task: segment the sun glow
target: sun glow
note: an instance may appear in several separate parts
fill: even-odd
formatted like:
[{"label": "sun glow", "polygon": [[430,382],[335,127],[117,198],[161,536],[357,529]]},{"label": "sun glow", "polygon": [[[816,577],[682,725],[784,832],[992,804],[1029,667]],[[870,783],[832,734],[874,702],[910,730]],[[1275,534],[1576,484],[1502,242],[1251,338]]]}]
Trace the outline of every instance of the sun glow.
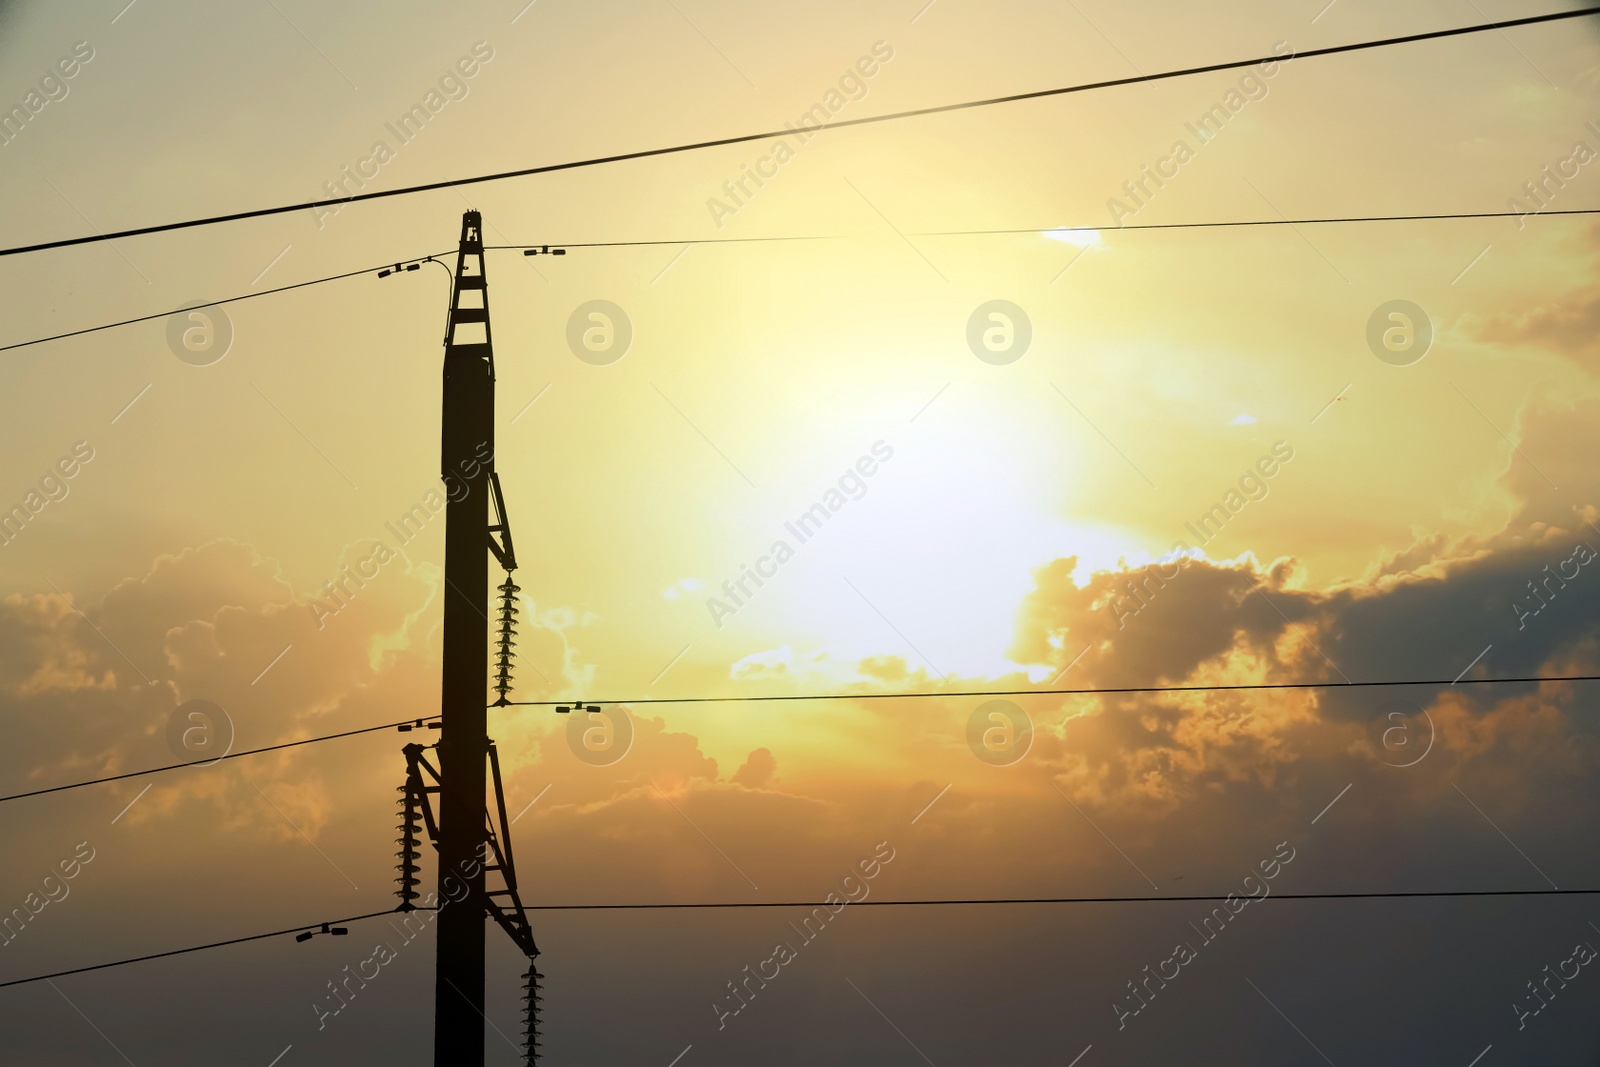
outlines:
[{"label": "sun glow", "polygon": [[1100,248],[1102,243],[1100,230],[1091,228],[1086,229],[1082,228],[1077,229],[1060,228],[1043,231],[1043,235],[1047,238],[1076,246],[1080,248]]}]

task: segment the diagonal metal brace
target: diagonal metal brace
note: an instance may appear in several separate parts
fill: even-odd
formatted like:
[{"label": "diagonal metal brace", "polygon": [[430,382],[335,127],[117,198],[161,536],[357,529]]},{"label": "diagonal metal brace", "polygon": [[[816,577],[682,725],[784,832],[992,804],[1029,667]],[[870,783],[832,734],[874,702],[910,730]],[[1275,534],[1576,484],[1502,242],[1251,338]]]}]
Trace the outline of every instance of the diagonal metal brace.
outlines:
[{"label": "diagonal metal brace", "polygon": [[[500,484],[497,473],[491,471],[489,476],[493,503],[497,522],[488,527],[489,537],[489,546],[503,569],[508,572],[514,571],[517,566],[511,532]],[[498,543],[493,535],[497,533],[501,536]]]}]

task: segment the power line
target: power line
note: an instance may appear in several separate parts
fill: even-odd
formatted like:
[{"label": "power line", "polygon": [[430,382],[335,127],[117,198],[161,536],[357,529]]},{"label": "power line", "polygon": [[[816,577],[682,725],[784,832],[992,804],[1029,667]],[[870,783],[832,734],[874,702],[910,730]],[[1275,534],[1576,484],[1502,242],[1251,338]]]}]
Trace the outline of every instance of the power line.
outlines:
[{"label": "power line", "polygon": [[[1443,899],[1455,898],[1596,895],[1600,889],[1533,889],[1529,890],[1493,890],[1276,894],[1254,898],[1237,894],[1214,895],[1023,898],[983,898],[899,901],[889,900],[864,900],[851,903],[849,907],[928,907],[996,905],[1107,904],[1172,902],[1225,902],[1231,898],[1259,902],[1269,900]],[[4,988],[233,945],[318,930],[325,926],[355,922],[378,917],[406,914],[396,908],[322,923],[312,924],[23,978],[0,982],[0,988]],[[527,911],[575,911],[774,908],[831,908],[828,901],[791,901],[787,902],[738,902],[613,904],[525,905]],[[438,908],[416,908],[412,911],[434,911]]]},{"label": "power line", "polygon": [[439,719],[439,714],[409,720],[312,737],[244,751],[227,753],[222,756],[113,775],[90,780],[81,781],[0,797],[0,803],[67,790],[181,769],[208,766],[226,759],[233,759],[296,747],[318,742],[417,725],[424,722]]},{"label": "power line", "polygon": [[[532,167],[267,208],[263,208],[0,249],[0,257],[295,212],[515,178],[552,173],[791,136],[796,131],[787,128]],[[1288,57],[1276,54],[1140,75],[824,123],[807,129],[811,133],[960,111],[1243,68],[1261,64],[1319,57],[1589,16],[1600,13],[1600,6],[1580,9],[1308,50]]]},{"label": "power line", "polygon": [[[407,265],[434,262],[449,268],[440,258],[447,253],[437,253],[432,255],[386,263],[370,268],[305,281],[272,289],[221,298],[202,303],[0,346],[0,352],[8,351],[162,318],[188,311],[279,293]],[[788,241],[822,241],[842,239],[834,236],[785,236],[694,240],[689,242],[675,241],[628,241],[559,245],[554,247],[577,248],[695,244],[717,244]],[[502,245],[485,247],[496,250],[517,250],[539,247],[553,247],[547,243],[542,245]]]},{"label": "power line", "polygon": [[628,240],[589,242],[544,242],[532,245],[520,244],[485,245],[485,250],[516,250],[556,248],[564,249],[585,248],[664,246],[827,241],[847,239],[850,235],[777,235],[736,238],[693,238],[686,240]]},{"label": "power line", "polygon": [[[863,900],[849,903],[851,907],[891,907],[1124,903],[1225,901],[1231,897],[1255,901],[1270,900],[1392,899],[1584,895],[1600,894],[1598,889],[1463,890],[1450,891],[1368,892],[1277,894],[1254,898],[1239,894],[1211,895],[991,898],[916,900]],[[618,904],[525,905],[528,911],[565,911],[777,908],[820,908],[829,906],[826,901],[791,901],[787,902],[739,902]]]},{"label": "power line", "polygon": [[[984,690],[980,691],[798,694],[723,696],[657,697],[628,700],[574,700],[510,701],[488,705],[490,709],[501,707],[539,707],[583,705],[632,705],[739,703],[999,697],[1026,697],[1088,695],[1117,695],[1150,693],[1290,690],[1411,686],[1436,686],[1600,681],[1600,675],[1570,675],[1444,680],[1391,680],[1360,682],[1319,682],[1261,683],[1100,688]],[[441,719],[439,714],[304,739],[198,760],[76,782],[0,797],[0,803],[169,771],[209,766],[216,762],[374,732],[410,727]]]},{"label": "power line", "polygon": [[[1422,221],[1463,220],[1569,215],[1580,216],[1600,214],[1600,207],[1530,212],[1500,211],[1353,216],[1336,216],[1134,224],[1112,226],[1059,224],[1047,226],[907,232],[908,237],[1000,236],[1007,235],[1046,234],[1062,231],[1099,231],[1109,233],[1128,231],[1233,228]],[[767,242],[847,240],[855,235],[794,235],[740,238],[625,240],[588,242],[546,242],[536,245],[498,245],[485,247],[496,250],[519,250],[548,247],[565,249],[729,244]]]},{"label": "power line", "polygon": [[[1529,212],[1508,211],[1367,216],[1351,216],[1208,221],[1121,225],[1116,227],[1059,225],[1040,227],[931,231],[908,233],[909,237],[997,236],[1052,233],[1057,231],[1102,230],[1110,232],[1320,225],[1327,224],[1520,218],[1531,214],[1547,216],[1583,216],[1600,214],[1600,207]],[[485,245],[486,250],[511,251],[539,248],[583,249],[794,242],[821,242],[853,239],[853,235],[777,235],[740,238],[711,238],[628,240],[588,242],[547,242],[535,245]],[[203,303],[1,346],[3,352],[166,317],[186,311],[230,303],[379,271],[394,265],[392,264],[311,280],[274,289],[218,299]],[[411,260],[402,260],[400,264],[434,262],[445,265],[434,255]]]},{"label": "power line", "polygon": [[919,232],[906,234],[911,237],[968,236],[1043,233],[1053,230],[1095,230],[1111,233],[1126,231],[1261,227],[1416,221],[1461,220],[1521,217],[1536,215],[1587,215],[1600,214],[1600,208],[1575,209],[1522,212],[1508,211],[1410,214],[1373,216],[1329,216],[1319,217],[1134,224],[1111,226],[1074,226],[1066,225],[1036,229],[985,229]]},{"label": "power line", "polygon": [[[272,289],[238,295],[142,316],[21,342],[0,346],[0,352],[16,349],[166,317],[176,314],[288,291],[328,282],[336,281],[393,267],[395,263],[387,263],[374,267],[301,282]],[[435,257],[429,256],[411,260],[401,260],[399,265],[427,262]]]},{"label": "power line", "polygon": [[0,982],[2,988],[73,975],[92,971],[255,941],[309,931],[318,931],[325,926],[344,924],[387,915],[400,914],[395,908],[321,923],[309,924],[271,932],[252,935],[104,963],[65,970],[49,974]]},{"label": "power line", "polygon": [[835,700],[884,700],[889,699],[1140,694],[1147,693],[1326,689],[1407,686],[1433,686],[1600,681],[1600,675],[1561,676],[1419,680],[1343,681],[1220,684],[1097,688],[1025,689],[970,691],[931,691],[772,695],[674,697],[655,697],[630,700],[573,700],[506,701],[503,706],[548,706],[581,704],[636,705],[747,702],[751,703]]}]

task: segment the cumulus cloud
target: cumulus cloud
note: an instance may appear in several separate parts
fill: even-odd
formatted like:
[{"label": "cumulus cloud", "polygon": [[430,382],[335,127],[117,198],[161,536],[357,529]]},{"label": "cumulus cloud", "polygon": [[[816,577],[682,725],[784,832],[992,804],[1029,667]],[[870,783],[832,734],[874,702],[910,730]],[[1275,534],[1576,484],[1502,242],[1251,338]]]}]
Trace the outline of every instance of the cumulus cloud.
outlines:
[{"label": "cumulus cloud", "polygon": [[[0,752],[0,773],[10,782],[36,786],[178,762],[194,755],[170,748],[168,725],[179,706],[195,698],[214,702],[232,724],[236,751],[306,736],[438,713],[437,634],[428,608],[436,606],[438,575],[401,561],[390,562],[374,577],[332,602],[325,589],[297,591],[249,545],[218,541],[157,558],[145,574],[121,581],[97,601],[74,595],[11,595],[0,601],[0,701],[13,743]],[[282,784],[262,788],[312,834],[325,818],[329,794],[314,777],[324,772],[316,755],[302,760],[261,756],[251,770]],[[268,807],[245,780],[182,774],[159,780],[130,822],[175,813],[185,800],[217,802],[256,812]],[[532,690],[540,693],[570,686],[571,657],[560,630],[538,615],[524,626]],[[310,776],[291,780],[298,767]]]},{"label": "cumulus cloud", "polygon": [[1567,355],[1588,357],[1593,355],[1600,344],[1600,297],[1586,292],[1568,294],[1525,312],[1499,315],[1488,320],[1479,334],[1485,340],[1502,344],[1538,344]]},{"label": "cumulus cloud", "polygon": [[[1600,368],[1600,302],[1591,277],[1591,283],[1566,292],[1556,294],[1529,308],[1496,313],[1475,320],[1474,332],[1479,339],[1497,345],[1512,347],[1530,346],[1550,351],[1592,371]],[[1600,227],[1590,227],[1576,243],[1590,261],[1590,275],[1594,274],[1600,248]]]},{"label": "cumulus cloud", "polygon": [[[1576,773],[1571,751],[1593,751],[1593,732],[1566,717],[1586,706],[1584,693],[1564,685],[1457,686],[1454,677],[1520,677],[1593,672],[1600,663],[1600,619],[1593,610],[1600,565],[1579,563],[1600,545],[1594,521],[1592,457],[1600,452],[1600,402],[1532,406],[1518,423],[1518,445],[1500,483],[1513,504],[1507,525],[1490,536],[1425,537],[1378,562],[1364,579],[1320,590],[1299,583],[1292,559],[1262,562],[1249,554],[1221,562],[1198,557],[1088,574],[1079,585],[1075,558],[1058,559],[1037,570],[1034,588],[1022,605],[1012,656],[1020,663],[1046,665],[1051,675],[1072,666],[1071,684],[1098,687],[1271,682],[1436,679],[1441,683],[1396,691],[1334,688],[1271,696],[1224,692],[1077,699],[1035,743],[1038,759],[1058,768],[1059,784],[1080,799],[1103,805],[1140,803],[1166,809],[1236,781],[1269,787],[1295,765],[1356,750],[1372,760],[1385,756],[1372,725],[1384,717],[1398,694],[1440,734],[1440,759],[1467,763],[1514,753],[1564,775]],[[1567,749],[1551,748],[1555,722],[1570,730]]]},{"label": "cumulus cloud", "polygon": [[[546,708],[501,709],[492,716],[512,812],[526,810],[515,830],[520,855],[538,855],[543,899],[733,898],[752,889],[804,893],[820,871],[845,868],[878,839],[924,841],[893,869],[899,896],[1102,888],[1131,873],[1101,831],[1130,854],[1204,865],[1197,845],[1246,826],[1251,849],[1309,817],[1360,774],[1382,774],[1424,750],[1423,771],[1396,771],[1388,811],[1424,812],[1450,801],[1458,777],[1498,813],[1540,810],[1581,797],[1596,743],[1582,713],[1593,701],[1580,686],[1465,687],[1447,683],[1489,645],[1473,672],[1498,676],[1590,672],[1600,657],[1600,627],[1577,581],[1600,580],[1587,569],[1522,628],[1512,601],[1581,537],[1600,545],[1584,467],[1600,420],[1591,404],[1546,404],[1529,410],[1514,429],[1526,459],[1513,453],[1502,481],[1509,519],[1492,535],[1425,536],[1382,556],[1362,578],[1316,589],[1289,558],[1186,559],[1086,572],[1070,556],[1044,564],[1019,611],[1011,656],[1020,669],[1010,677],[936,680],[889,653],[854,664],[858,691],[1033,689],[1055,677],[1059,686],[1099,687],[1435,677],[1447,684],[1382,694],[1362,689],[1019,697],[1036,730],[1029,755],[1013,766],[986,766],[967,749],[966,726],[976,702],[963,697],[782,706],[756,746],[715,747],[727,726],[677,708],[631,715],[631,743],[622,759],[602,766],[581,758],[568,735],[569,719]],[[0,754],[8,778],[47,782],[171,761],[164,742],[165,720],[179,701],[205,695],[235,712],[242,746],[422,715],[437,711],[437,575],[393,564],[319,629],[309,599],[248,546],[220,543],[165,558],[78,613],[59,596],[11,597],[0,604],[0,686],[26,744]],[[219,810],[229,831],[296,848],[291,822],[319,840],[339,825],[383,822],[401,764],[317,746],[217,773],[160,781],[128,821],[176,820],[195,807]],[[581,656],[583,617],[530,601],[520,646],[519,695],[561,696],[592,687],[596,671]],[[784,645],[745,656],[729,672],[737,686],[805,690],[823,653]],[[1386,751],[1382,729],[1400,696],[1417,747]],[[1359,791],[1342,802],[1354,818],[1380,799]],[[1062,834],[1067,854],[1038,848],[1040,832]],[[291,650],[252,686],[263,668],[286,646]]]},{"label": "cumulus cloud", "polygon": [[751,788],[761,788],[770,781],[776,768],[776,759],[768,748],[762,747],[752,751],[745,762],[732,777],[733,783]]}]

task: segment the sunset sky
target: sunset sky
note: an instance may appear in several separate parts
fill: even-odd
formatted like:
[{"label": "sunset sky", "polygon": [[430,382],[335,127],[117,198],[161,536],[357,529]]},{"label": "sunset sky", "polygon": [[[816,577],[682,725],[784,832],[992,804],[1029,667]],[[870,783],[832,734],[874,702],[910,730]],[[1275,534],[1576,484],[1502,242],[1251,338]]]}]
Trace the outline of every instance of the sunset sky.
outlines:
[{"label": "sunset sky", "polygon": [[[549,707],[492,710],[517,849],[530,904],[811,901],[862,886],[869,900],[1247,894],[1270,865],[1275,893],[1600,888],[1600,705],[1594,683],[1466,684],[1468,680],[1600,674],[1600,224],[1587,215],[1161,230],[1147,224],[1529,210],[1600,208],[1600,18],[1593,17],[790,137],[198,228],[0,258],[1,346],[372,267],[372,273],[221,306],[227,352],[179,358],[186,321],[159,319],[0,353],[0,523],[0,637],[0,795],[171,764],[174,709],[194,699],[222,708],[240,750],[438,713],[444,514],[403,540],[394,531],[439,485],[441,269],[376,278],[379,266],[454,251],[464,210],[481,210],[489,244],[569,244],[565,257],[488,253],[498,392],[498,467],[515,535],[525,620],[514,699],[620,701],[699,696],[936,693],[919,699],[604,705],[635,734],[621,759],[584,761]],[[1571,9],[1563,0],[818,2],[492,0],[218,5],[191,0],[0,3],[0,113],[28,113],[0,134],[4,248],[339,195],[438,181],[784,128],[820,106],[840,120]],[[1600,977],[1586,966],[1546,1004],[1529,989],[1600,936],[1592,895],[1466,899],[1271,901],[1244,908],[1212,942],[1204,902],[844,908],[813,944],[795,934],[804,909],[535,912],[551,1064],[1592,1064]],[[400,746],[421,735],[382,732],[3,803],[0,914],[20,906],[76,855],[67,890],[0,946],[0,982],[389,908]],[[0,989],[0,1061],[42,1065],[428,1063],[434,946],[375,918],[300,945],[289,936]],[[967,691],[1387,680],[1436,682],[1396,688],[1013,696],[1032,741],[1020,756],[968,744],[994,722]],[[518,1063],[520,958],[491,926],[487,1062]],[[620,360],[581,359],[567,339],[596,299],[621,308],[632,338]],[[1020,356],[983,349],[986,310],[996,300],[1020,310],[1031,338]],[[334,1017],[327,986],[383,943],[398,956]],[[738,1015],[728,988],[784,941],[799,951]],[[1382,349],[1394,301],[1426,316],[1426,354]],[[381,544],[398,552],[345,604],[326,589]],[[1147,1005],[1130,988],[1184,944],[1194,955]],[[829,519],[802,539],[793,528],[819,503]]]}]

